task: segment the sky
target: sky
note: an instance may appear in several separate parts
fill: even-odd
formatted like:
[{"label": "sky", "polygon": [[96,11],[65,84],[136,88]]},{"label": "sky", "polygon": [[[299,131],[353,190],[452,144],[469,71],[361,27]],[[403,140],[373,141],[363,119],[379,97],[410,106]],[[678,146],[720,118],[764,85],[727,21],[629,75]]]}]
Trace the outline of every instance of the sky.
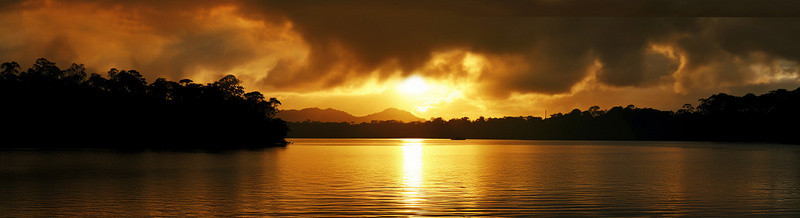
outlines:
[{"label": "sky", "polygon": [[85,64],[90,72],[104,74],[111,68],[139,71],[151,82],[160,77],[175,80],[186,78],[203,83],[212,82],[228,74],[237,75],[247,90],[259,91],[282,101],[281,109],[334,108],[360,116],[392,107],[409,111],[422,118],[440,117],[449,118],[467,117],[540,116],[598,105],[603,109],[630,104],[674,111],[686,103],[697,104],[697,100],[721,92],[739,95],[750,93],[760,94],[775,89],[794,89],[800,86],[800,1],[780,0],[745,1],[739,0],[530,0],[526,1],[460,0],[422,1],[411,0],[273,1],[268,0],[186,1],[152,0],[130,1],[94,0],[7,0],[0,2],[0,62],[18,61],[25,69],[38,58],[46,58],[63,67],[75,62]]}]

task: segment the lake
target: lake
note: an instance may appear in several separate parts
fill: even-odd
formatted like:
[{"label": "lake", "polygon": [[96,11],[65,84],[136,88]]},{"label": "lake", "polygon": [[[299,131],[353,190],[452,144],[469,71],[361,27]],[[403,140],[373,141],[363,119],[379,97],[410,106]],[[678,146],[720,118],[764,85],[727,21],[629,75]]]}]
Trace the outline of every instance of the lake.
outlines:
[{"label": "lake", "polygon": [[693,142],[472,140],[413,139],[289,139],[293,144],[284,148],[214,153],[192,152],[35,151],[0,151],[0,216],[112,216],[121,215],[144,216],[270,216],[293,215],[309,216],[410,215],[465,215],[511,216],[518,215],[576,216],[622,216],[691,215],[695,216],[758,215],[800,216],[800,146],[791,145]]}]

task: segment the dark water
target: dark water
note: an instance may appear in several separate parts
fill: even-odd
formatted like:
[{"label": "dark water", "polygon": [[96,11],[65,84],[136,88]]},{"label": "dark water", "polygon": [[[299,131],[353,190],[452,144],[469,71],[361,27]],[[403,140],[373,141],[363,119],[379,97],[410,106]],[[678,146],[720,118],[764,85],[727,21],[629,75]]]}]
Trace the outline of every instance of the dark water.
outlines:
[{"label": "dark water", "polygon": [[30,216],[71,215],[88,216],[139,215],[154,216],[183,215],[211,216],[254,215],[348,216],[361,215],[541,215],[632,216],[677,215],[713,216],[722,215],[759,215],[800,216],[800,147],[785,145],[715,143],[474,140],[459,141],[441,140],[341,139],[293,139],[294,144],[286,148],[222,153],[195,153],[161,152],[125,153],[101,151],[42,152],[38,151],[0,151],[0,216]]}]

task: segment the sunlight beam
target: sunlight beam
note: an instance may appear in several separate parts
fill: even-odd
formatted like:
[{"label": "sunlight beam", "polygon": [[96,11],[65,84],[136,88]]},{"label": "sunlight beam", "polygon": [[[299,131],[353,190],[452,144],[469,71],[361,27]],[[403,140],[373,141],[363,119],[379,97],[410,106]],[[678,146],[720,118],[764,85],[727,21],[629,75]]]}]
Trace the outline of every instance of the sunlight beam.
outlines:
[{"label": "sunlight beam", "polygon": [[403,152],[403,182],[404,188],[402,193],[406,202],[411,206],[417,205],[424,200],[421,196],[421,189],[423,177],[422,162],[422,144],[420,139],[415,140],[403,140],[403,144],[402,148]]}]

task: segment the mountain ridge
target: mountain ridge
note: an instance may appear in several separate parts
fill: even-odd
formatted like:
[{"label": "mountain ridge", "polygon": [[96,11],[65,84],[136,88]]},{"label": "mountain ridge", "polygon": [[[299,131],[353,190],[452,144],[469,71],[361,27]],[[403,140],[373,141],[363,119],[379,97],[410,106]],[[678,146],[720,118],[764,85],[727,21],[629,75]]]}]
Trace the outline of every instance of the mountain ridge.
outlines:
[{"label": "mountain ridge", "polygon": [[355,116],[347,112],[331,108],[322,109],[317,107],[311,108],[282,110],[278,113],[277,117],[289,122],[315,121],[324,122],[351,122],[356,123],[376,121],[395,120],[404,122],[423,121],[426,120],[418,117],[407,111],[395,108],[388,108],[381,111],[363,116]]}]

